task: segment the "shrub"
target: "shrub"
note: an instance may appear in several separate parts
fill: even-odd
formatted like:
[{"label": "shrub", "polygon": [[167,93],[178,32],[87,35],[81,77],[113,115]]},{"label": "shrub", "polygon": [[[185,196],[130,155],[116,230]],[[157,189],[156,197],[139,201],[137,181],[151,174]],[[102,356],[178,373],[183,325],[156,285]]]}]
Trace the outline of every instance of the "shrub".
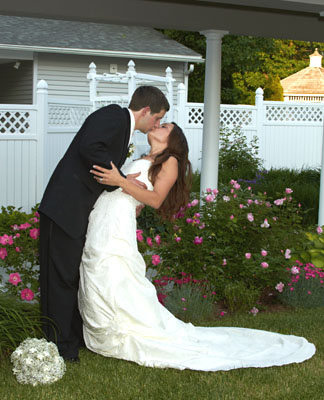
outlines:
[{"label": "shrub", "polygon": [[[39,283],[38,279],[39,271],[39,253],[38,249],[39,243],[39,216],[37,212],[30,214],[20,213],[15,212],[10,214],[9,220],[11,224],[10,229],[0,237],[0,265],[9,277],[4,286],[9,293],[20,296],[22,300],[30,301],[35,300],[39,297]],[[17,221],[21,222],[22,220],[25,222],[17,224]]]},{"label": "shrub", "polygon": [[165,231],[161,236],[160,244],[152,242],[148,253],[142,250],[148,266],[152,266],[151,256],[158,256],[156,264],[160,276],[181,276],[181,272],[185,272],[199,279],[207,279],[219,296],[224,298],[225,287],[231,283],[243,282],[247,289],[261,291],[268,287],[274,287],[278,280],[287,281],[289,277],[286,269],[289,265],[289,259],[285,258],[286,250],[293,251],[300,246],[303,237],[300,222],[302,213],[292,197],[292,191],[289,187],[280,198],[270,202],[264,195],[255,196],[249,188],[243,190],[236,181],[232,180],[229,186],[219,191],[209,189],[201,202],[196,198],[177,214],[172,222],[166,225]]},{"label": "shrub", "polygon": [[225,286],[224,293],[224,297],[225,303],[230,312],[243,311],[248,311],[252,309],[255,305],[261,294],[259,290],[251,288],[247,288],[244,282],[237,282],[233,283],[230,283]]},{"label": "shrub", "polygon": [[212,292],[207,282],[194,279],[189,275],[183,272],[180,278],[165,277],[154,281],[158,291],[158,297],[161,303],[173,314],[177,317],[186,322],[198,322],[204,320],[214,319],[215,313],[215,308],[216,292]]},{"label": "shrub", "polygon": [[285,286],[282,282],[281,282],[276,285],[276,289],[280,292],[279,299],[284,303],[290,306],[297,307],[307,308],[320,307],[324,307],[324,270],[316,267],[313,264],[309,263],[305,265],[298,261],[290,268],[291,275],[290,279]]}]

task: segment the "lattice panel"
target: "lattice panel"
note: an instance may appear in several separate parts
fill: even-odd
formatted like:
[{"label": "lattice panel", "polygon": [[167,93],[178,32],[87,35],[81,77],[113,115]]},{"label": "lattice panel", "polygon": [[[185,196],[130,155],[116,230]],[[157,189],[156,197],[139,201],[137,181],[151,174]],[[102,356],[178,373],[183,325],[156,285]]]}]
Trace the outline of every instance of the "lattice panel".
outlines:
[{"label": "lattice panel", "polygon": [[230,109],[226,109],[222,108],[220,114],[220,121],[222,125],[227,126],[240,126],[242,127],[251,126],[253,121],[253,114],[252,110]]},{"label": "lattice panel", "polygon": [[189,109],[188,118],[188,122],[189,124],[198,125],[203,124],[204,108],[202,107],[190,107]]},{"label": "lattice panel", "polygon": [[266,122],[273,122],[323,122],[323,106],[308,105],[310,106],[300,105],[286,105],[266,105]]},{"label": "lattice panel", "polygon": [[127,100],[116,100],[112,99],[114,100],[107,100],[97,101],[95,102],[96,108],[97,109],[101,108],[105,106],[107,106],[111,104],[117,104],[121,106],[122,107],[128,107],[129,101]]},{"label": "lattice panel", "polygon": [[30,112],[26,111],[8,111],[4,110],[0,112],[0,134],[25,134],[30,132],[30,123],[31,125],[30,116]]},{"label": "lattice panel", "polygon": [[55,105],[49,105],[49,125],[66,127],[71,126],[80,126],[89,114],[91,111],[89,106],[77,106]]}]

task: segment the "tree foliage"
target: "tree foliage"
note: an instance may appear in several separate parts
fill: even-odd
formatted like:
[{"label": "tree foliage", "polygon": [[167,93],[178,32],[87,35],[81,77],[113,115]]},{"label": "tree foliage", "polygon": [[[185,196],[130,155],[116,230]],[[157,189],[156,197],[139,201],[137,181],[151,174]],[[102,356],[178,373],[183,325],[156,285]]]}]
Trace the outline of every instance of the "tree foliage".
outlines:
[{"label": "tree foliage", "polygon": [[[286,40],[246,36],[226,35],[222,41],[222,86],[221,101],[225,104],[254,104],[256,88],[263,87],[265,100],[282,100],[282,91],[280,80],[308,66],[309,62],[309,55],[313,53],[315,48],[324,49],[324,43]],[[206,42],[205,37],[197,32],[192,32],[169,30],[161,31],[170,38],[179,42],[206,57]],[[204,64],[196,64],[194,72],[189,76],[189,86],[188,101],[203,102],[204,84],[204,74],[205,68]]]}]

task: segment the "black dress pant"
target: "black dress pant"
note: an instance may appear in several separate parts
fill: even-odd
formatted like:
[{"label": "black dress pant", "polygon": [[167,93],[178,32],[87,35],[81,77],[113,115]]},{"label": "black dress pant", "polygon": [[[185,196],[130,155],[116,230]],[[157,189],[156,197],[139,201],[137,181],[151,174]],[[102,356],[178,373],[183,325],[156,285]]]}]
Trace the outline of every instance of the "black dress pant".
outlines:
[{"label": "black dress pant", "polygon": [[85,238],[73,239],[69,236],[58,226],[53,221],[43,214],[41,214],[40,219],[40,296],[42,314],[44,318],[43,329],[47,339],[57,344],[61,356],[66,358],[77,357],[79,348],[84,344],[82,330],[82,320],[78,309],[77,298],[79,283],[79,269]]}]

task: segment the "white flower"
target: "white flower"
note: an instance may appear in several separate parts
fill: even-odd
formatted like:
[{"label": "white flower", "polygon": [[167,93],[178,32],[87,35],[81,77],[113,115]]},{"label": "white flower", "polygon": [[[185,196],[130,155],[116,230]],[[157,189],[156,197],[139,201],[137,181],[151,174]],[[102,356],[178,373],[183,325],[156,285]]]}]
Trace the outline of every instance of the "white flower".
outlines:
[{"label": "white flower", "polygon": [[35,339],[28,338],[22,342],[16,350],[12,353],[11,358],[13,365],[13,372],[16,376],[18,382],[22,384],[30,384],[34,386],[41,384],[49,384],[55,382],[63,377],[66,367],[63,359],[59,354],[57,347],[54,343],[48,342],[44,339]]}]

